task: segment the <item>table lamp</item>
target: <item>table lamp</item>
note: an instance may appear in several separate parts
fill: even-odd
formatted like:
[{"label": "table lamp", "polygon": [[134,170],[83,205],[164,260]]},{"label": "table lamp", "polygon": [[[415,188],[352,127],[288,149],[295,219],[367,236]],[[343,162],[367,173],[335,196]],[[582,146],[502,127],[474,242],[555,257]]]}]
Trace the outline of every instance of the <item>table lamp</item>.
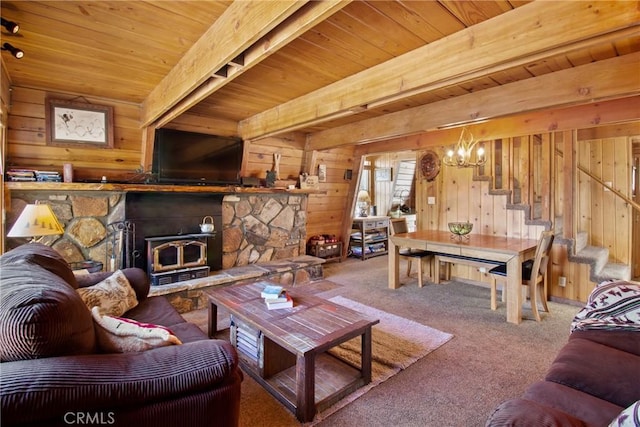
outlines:
[{"label": "table lamp", "polygon": [[360,211],[359,214],[360,217],[367,217],[369,208],[371,203],[371,199],[368,192],[365,190],[360,190],[357,196],[357,205]]},{"label": "table lamp", "polygon": [[64,230],[52,210],[48,204],[27,204],[24,209],[16,221],[7,235],[7,237],[15,237],[19,238],[32,237],[31,242],[36,242],[42,237],[48,235],[57,235],[64,234]]}]

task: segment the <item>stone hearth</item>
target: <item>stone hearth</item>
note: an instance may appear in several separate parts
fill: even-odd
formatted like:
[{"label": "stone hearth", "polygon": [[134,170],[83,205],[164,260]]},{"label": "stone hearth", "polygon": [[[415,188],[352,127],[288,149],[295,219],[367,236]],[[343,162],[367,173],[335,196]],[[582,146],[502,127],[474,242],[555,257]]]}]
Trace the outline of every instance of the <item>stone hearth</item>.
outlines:
[{"label": "stone hearth", "polygon": [[[216,224],[216,231],[222,235],[222,270],[247,265],[294,257],[305,254],[307,194],[269,193],[256,194],[226,194],[222,199],[222,212],[221,227]],[[109,268],[108,255],[111,249],[108,224],[125,220],[125,191],[46,191],[11,191],[11,210],[7,212],[7,230],[11,227],[26,204],[37,201],[49,203],[65,229],[65,235],[46,237],[42,242],[54,247],[69,263],[90,260],[103,262],[105,269]],[[7,238],[7,249],[23,244],[27,240]],[[182,230],[186,233],[199,231],[197,222],[192,230]],[[181,206],[175,206],[175,210],[180,211]]]},{"label": "stone hearth", "polygon": [[311,282],[323,279],[323,269],[324,259],[311,256],[305,255],[297,257],[235,267],[211,274],[208,278],[201,278],[160,286],[152,286],[149,293],[150,296],[165,296],[172,305],[181,313],[208,307],[208,299],[205,291],[214,287],[229,285],[241,281],[253,281],[266,279],[283,285],[289,288],[306,285]]}]

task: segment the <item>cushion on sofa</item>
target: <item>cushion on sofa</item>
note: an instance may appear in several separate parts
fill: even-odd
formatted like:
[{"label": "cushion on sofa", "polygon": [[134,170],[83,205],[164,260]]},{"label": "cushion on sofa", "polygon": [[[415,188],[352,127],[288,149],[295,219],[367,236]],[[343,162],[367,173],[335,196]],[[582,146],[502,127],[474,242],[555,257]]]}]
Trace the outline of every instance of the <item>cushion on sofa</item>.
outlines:
[{"label": "cushion on sofa", "polygon": [[569,340],[574,339],[585,339],[613,348],[640,356],[640,331],[618,330],[604,330],[594,329],[592,330],[577,330],[571,333]]},{"label": "cushion on sofa", "polygon": [[[148,295],[150,288],[150,282],[145,271],[140,268],[133,267],[121,269],[122,273],[125,275],[131,286],[135,291],[138,302],[143,301]],[[76,277],[78,284],[78,288],[82,288],[92,286],[110,276],[113,272],[97,272],[95,273],[83,274]]]},{"label": "cushion on sofa", "polygon": [[605,426],[616,416],[620,413],[622,407],[567,386],[550,381],[539,381],[529,386],[523,395],[522,398],[534,401],[542,405],[554,408],[565,413],[582,420],[591,425]]},{"label": "cushion on sofa", "polygon": [[2,297],[0,301],[0,358],[2,362],[67,355],[95,353],[95,335],[91,313],[73,287],[51,271],[33,264],[27,270],[21,262],[2,266],[1,285]]},{"label": "cushion on sofa", "polygon": [[640,398],[640,368],[640,357],[633,354],[622,351],[585,339],[570,339],[568,343],[563,347],[552,364],[545,378],[548,381],[552,381],[584,392],[613,403],[623,408],[628,406]]},{"label": "cushion on sofa", "polygon": [[588,425],[583,421],[563,412],[530,400],[520,398],[516,398],[501,403],[492,413],[486,423],[486,427],[588,427]]},{"label": "cushion on sofa", "polygon": [[71,269],[68,264],[60,254],[51,247],[38,243],[31,243],[22,245],[7,252],[0,257],[0,264],[3,268],[7,265],[11,265],[17,263],[26,263],[40,266],[55,274],[74,288],[78,287],[76,279]]},{"label": "cushion on sofa", "polygon": [[138,305],[138,301],[135,292],[129,283],[125,275],[119,269],[111,275],[93,286],[76,289],[78,293],[89,309],[98,306],[102,315],[120,316],[132,308]]},{"label": "cushion on sofa", "polygon": [[139,322],[129,319],[105,315],[103,316],[99,307],[93,307],[92,314],[95,323],[97,340],[99,349],[105,352],[113,352],[120,353],[144,351],[149,349],[171,345],[177,345],[181,344],[180,340],[167,328],[159,325]]},{"label": "cushion on sofa", "polygon": [[571,331],[596,329],[603,330],[628,330],[640,332],[640,284],[623,281],[608,281],[600,283],[590,294],[587,303],[574,318],[571,327]]}]

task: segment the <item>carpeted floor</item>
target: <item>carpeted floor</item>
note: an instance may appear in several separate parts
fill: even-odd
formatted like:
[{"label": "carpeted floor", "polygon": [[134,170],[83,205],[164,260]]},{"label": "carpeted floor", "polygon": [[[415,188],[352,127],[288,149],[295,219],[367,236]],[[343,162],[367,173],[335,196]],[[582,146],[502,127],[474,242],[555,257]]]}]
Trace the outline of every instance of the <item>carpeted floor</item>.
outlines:
[{"label": "carpeted floor", "polygon": [[[361,313],[369,318],[378,319],[379,323],[372,327],[372,382],[360,388],[332,406],[318,414],[314,420],[314,425],[355,400],[371,389],[377,386],[449,341],[453,336],[449,334],[421,324],[356,302],[340,296],[328,299],[335,303],[352,309]],[[361,367],[361,338],[357,337],[330,350],[328,352],[357,367]]]},{"label": "carpeted floor", "polygon": [[[529,309],[524,309],[525,320],[519,325],[508,324],[505,319],[506,312],[503,305],[496,311],[490,310],[489,289],[464,283],[427,284],[422,288],[417,288],[417,278],[400,277],[404,285],[395,291],[387,287],[387,255],[363,261],[351,257],[341,263],[327,263],[324,268],[325,278],[341,285],[322,294],[328,298],[338,295],[451,334],[453,339],[317,424],[321,427],[368,425],[373,427],[456,426],[482,426],[493,408],[505,399],[520,395],[529,384],[543,378],[551,362],[568,337],[571,320],[581,307],[549,302],[551,313],[542,313],[542,323],[534,322]],[[245,376],[242,392],[241,411],[241,425],[245,427],[283,427],[300,425],[292,414],[249,377]],[[206,312],[199,311],[184,316],[202,325],[206,324]]]}]

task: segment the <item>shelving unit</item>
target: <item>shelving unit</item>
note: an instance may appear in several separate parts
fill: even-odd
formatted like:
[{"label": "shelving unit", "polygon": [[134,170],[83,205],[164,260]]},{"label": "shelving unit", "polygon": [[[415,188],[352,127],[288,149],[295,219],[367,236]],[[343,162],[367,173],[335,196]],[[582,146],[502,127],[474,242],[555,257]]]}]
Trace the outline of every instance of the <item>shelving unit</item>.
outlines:
[{"label": "shelving unit", "polygon": [[389,217],[383,216],[371,216],[369,217],[362,217],[354,218],[352,224],[352,230],[349,245],[349,253],[353,256],[360,258],[363,260],[376,256],[388,254]]}]

